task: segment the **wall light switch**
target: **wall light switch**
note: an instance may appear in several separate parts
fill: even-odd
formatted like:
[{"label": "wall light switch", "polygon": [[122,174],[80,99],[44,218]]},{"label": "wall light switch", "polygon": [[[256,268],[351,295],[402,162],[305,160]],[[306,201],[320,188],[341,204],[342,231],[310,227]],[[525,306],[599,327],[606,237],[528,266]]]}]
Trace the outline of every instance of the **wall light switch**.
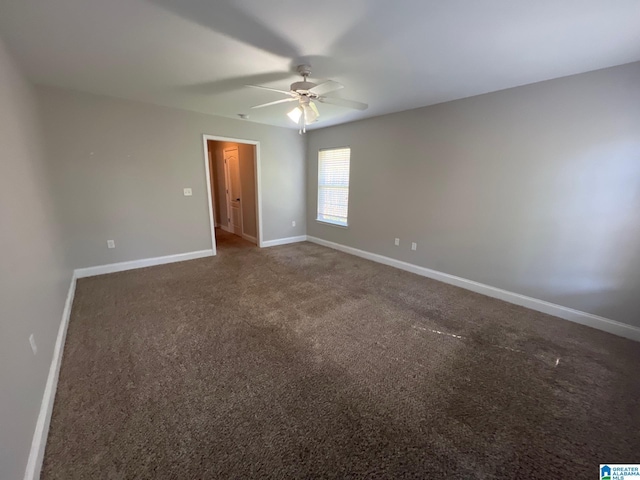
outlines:
[{"label": "wall light switch", "polygon": [[31,334],[29,337],[29,342],[34,355],[38,354],[37,353],[37,346],[35,341],[34,334]]},{"label": "wall light switch", "polygon": [[192,196],[192,189],[190,188],[184,188],[184,196]]},{"label": "wall light switch", "polygon": [[296,220],[292,221],[292,227],[295,227],[296,225],[296,221],[294,221]]},{"label": "wall light switch", "polygon": [[416,242],[412,242],[411,246],[411,250],[414,251],[418,250],[417,249],[417,244]]},{"label": "wall light switch", "polygon": [[109,249],[114,249],[115,247],[115,241],[113,240],[107,240],[107,245]]},{"label": "wall light switch", "polygon": [[395,246],[399,246],[400,242],[400,239],[399,238],[395,238],[394,242]]}]

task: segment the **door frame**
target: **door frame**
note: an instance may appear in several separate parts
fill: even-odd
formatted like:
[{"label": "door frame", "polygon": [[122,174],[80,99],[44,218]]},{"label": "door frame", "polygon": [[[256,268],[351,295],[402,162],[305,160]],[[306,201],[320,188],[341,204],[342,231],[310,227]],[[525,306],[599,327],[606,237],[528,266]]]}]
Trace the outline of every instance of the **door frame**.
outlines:
[{"label": "door frame", "polygon": [[261,154],[260,141],[203,134],[202,137],[207,189],[207,194],[209,217],[211,240],[213,255],[217,254],[215,234],[215,225],[213,205],[213,195],[211,178],[211,174],[209,166],[209,155],[208,140],[246,144],[255,146],[254,164],[256,196],[257,246],[263,248],[262,195]]},{"label": "door frame", "polygon": [[[212,190],[211,200],[211,206],[213,214],[212,218],[214,225],[214,229],[217,227],[215,215],[216,207],[215,196],[213,195],[214,191]],[[207,153],[208,161],[207,167],[209,168],[209,172],[211,172],[211,168],[214,161],[212,152],[207,149]],[[213,178],[212,174],[211,176],[207,175],[207,180],[210,184],[208,189],[212,189]]]}]

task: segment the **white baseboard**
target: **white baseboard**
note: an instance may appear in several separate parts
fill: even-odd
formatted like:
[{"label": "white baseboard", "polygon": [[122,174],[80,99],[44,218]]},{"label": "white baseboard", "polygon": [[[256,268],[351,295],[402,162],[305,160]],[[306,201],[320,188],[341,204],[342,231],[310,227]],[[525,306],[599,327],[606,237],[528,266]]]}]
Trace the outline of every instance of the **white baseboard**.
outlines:
[{"label": "white baseboard", "polygon": [[501,289],[459,277],[373,253],[310,236],[306,236],[308,241],[360,257],[417,274],[501,300],[568,320],[640,342],[640,328],[629,325],[599,316]]},{"label": "white baseboard", "polygon": [[204,250],[151,258],[130,261],[104,265],[84,268],[75,269],[75,277],[80,278],[117,272],[171,263],[207,257],[213,255],[213,249]]},{"label": "white baseboard", "polygon": [[302,235],[300,236],[290,237],[277,239],[273,240],[263,241],[260,247],[269,247],[288,244],[306,241],[308,236]]},{"label": "white baseboard", "polygon": [[225,231],[229,233],[234,233],[234,232],[231,228],[226,225],[221,225],[223,224],[219,225],[218,226],[218,227]]},{"label": "white baseboard", "polygon": [[244,233],[241,235],[243,236],[241,237],[248,241],[249,241],[252,243],[257,244],[257,239],[254,237]]},{"label": "white baseboard", "polygon": [[76,280],[75,274],[73,275],[71,281],[62,316],[55,345],[40,410],[37,421],[27,465],[24,477],[24,480],[38,480],[40,476],[55,397],[65,341],[75,292]]}]

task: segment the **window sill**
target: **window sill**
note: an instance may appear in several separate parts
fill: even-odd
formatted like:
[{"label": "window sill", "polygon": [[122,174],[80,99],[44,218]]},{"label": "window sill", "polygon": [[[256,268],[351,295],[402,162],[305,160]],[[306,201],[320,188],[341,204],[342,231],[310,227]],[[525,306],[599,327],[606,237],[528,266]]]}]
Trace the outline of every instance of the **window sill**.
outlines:
[{"label": "window sill", "polygon": [[329,222],[321,220],[316,219],[316,222],[320,224],[330,226],[339,228],[343,229],[347,229],[348,228],[348,224],[346,225],[342,225]]}]

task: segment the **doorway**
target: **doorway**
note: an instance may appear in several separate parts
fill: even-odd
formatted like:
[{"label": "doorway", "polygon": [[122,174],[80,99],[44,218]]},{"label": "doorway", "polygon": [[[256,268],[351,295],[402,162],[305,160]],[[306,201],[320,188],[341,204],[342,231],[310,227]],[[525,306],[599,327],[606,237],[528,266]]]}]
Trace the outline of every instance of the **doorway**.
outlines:
[{"label": "doorway", "polygon": [[236,248],[249,248],[261,245],[262,233],[260,190],[260,143],[255,141],[203,135],[204,151],[212,242],[214,253],[219,249]]}]

